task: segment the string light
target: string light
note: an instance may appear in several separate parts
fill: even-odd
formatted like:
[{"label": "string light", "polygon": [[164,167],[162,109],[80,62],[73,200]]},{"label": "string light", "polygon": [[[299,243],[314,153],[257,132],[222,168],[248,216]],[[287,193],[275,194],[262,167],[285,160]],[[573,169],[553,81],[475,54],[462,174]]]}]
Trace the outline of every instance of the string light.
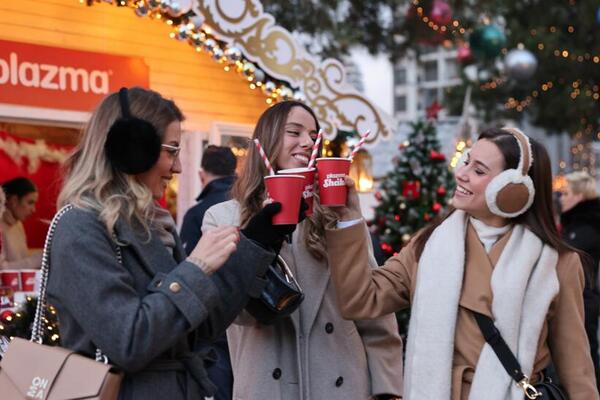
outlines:
[{"label": "string light", "polygon": [[[205,51],[218,63],[225,63],[224,71],[229,72],[234,67],[237,72],[242,75],[247,82],[250,89],[254,90],[258,87],[263,87],[262,80],[267,81],[266,73],[255,66],[240,54],[228,57],[227,52],[228,48],[222,48],[220,42],[211,36],[211,29],[206,26],[197,26],[185,17],[180,18],[172,17],[167,13],[162,13],[160,8],[148,6],[147,2],[140,0],[135,1],[127,0],[120,0],[112,4],[133,9],[137,16],[146,16],[152,19],[162,20],[174,29],[168,34],[171,39],[178,40],[187,40],[197,53]],[[286,83],[278,83],[273,91],[263,91],[266,103],[270,104],[282,100],[297,99],[304,102],[304,95],[300,92],[294,92]],[[88,6],[94,5],[94,1],[87,1]],[[82,4],[87,3],[83,0],[78,0]]]},{"label": "string light", "polygon": [[418,15],[422,22],[436,33],[444,33],[449,32],[456,36],[460,36],[464,35],[467,31],[467,29],[463,27],[459,20],[453,18],[452,22],[447,25],[438,25],[427,16],[424,13],[424,9],[420,5],[420,0],[413,0],[413,4],[415,7]]}]

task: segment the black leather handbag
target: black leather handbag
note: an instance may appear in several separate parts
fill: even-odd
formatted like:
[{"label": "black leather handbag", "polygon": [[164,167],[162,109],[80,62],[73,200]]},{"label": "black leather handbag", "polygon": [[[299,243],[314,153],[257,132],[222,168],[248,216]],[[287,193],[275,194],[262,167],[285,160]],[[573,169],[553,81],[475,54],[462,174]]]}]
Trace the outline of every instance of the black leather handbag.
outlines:
[{"label": "black leather handbag", "polygon": [[274,323],[278,319],[289,316],[297,309],[304,298],[303,292],[288,266],[280,255],[275,260],[269,267],[265,275],[266,284],[259,297],[250,299],[245,309],[258,321],[267,325]]},{"label": "black leather handbag", "polygon": [[534,384],[529,384],[529,378],[522,371],[518,361],[502,337],[491,318],[483,314],[473,312],[476,321],[486,341],[492,348],[506,371],[513,379],[519,387],[523,389],[526,400],[538,399],[541,400],[568,400],[568,398],[560,386],[551,380],[548,376],[544,376],[543,380]]}]

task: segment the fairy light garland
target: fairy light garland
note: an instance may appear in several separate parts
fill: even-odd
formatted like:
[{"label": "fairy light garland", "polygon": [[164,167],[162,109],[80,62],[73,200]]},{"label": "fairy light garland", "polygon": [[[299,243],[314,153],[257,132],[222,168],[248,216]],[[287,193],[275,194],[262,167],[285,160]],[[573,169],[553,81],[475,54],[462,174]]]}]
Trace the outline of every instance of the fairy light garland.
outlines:
[{"label": "fairy light garland", "polygon": [[215,62],[222,64],[225,72],[234,71],[243,77],[248,83],[248,87],[252,90],[261,89],[266,98],[265,103],[271,104],[284,100],[306,101],[305,95],[299,90],[295,91],[286,84],[268,76],[264,71],[245,58],[240,50],[234,46],[222,43],[212,36],[209,28],[204,27],[198,22],[194,22],[198,16],[189,13],[179,16],[169,15],[170,2],[158,0],[120,0],[116,1],[106,0],[78,0],[82,4],[90,6],[96,3],[107,3],[132,9],[138,17],[146,17],[162,21],[173,28],[169,35],[171,39],[185,41],[198,52],[207,52]]},{"label": "fairy light garland", "polygon": [[445,33],[448,31],[455,36],[460,36],[464,35],[468,31],[462,25],[458,19],[453,19],[452,22],[446,25],[441,25],[434,22],[431,18],[426,15],[422,6],[420,6],[420,0],[413,0],[413,4],[415,7],[418,15],[422,22],[431,29],[437,33]]}]

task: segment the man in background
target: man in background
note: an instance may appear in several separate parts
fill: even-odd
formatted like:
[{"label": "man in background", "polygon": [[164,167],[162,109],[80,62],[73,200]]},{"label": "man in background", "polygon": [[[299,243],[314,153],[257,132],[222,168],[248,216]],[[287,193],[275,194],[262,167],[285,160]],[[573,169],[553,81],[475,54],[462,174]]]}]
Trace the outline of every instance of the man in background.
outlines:
[{"label": "man in background", "polygon": [[[215,204],[229,200],[229,193],[235,179],[236,159],[230,148],[210,145],[203,152],[199,175],[203,188],[196,200],[197,204],[188,210],[185,214],[180,235],[185,250],[188,256],[195,247],[202,235],[201,228],[205,212]],[[226,335],[224,334],[211,346],[217,357],[217,361],[206,369],[211,380],[218,388],[213,400],[232,400],[232,393],[233,377]]]}]

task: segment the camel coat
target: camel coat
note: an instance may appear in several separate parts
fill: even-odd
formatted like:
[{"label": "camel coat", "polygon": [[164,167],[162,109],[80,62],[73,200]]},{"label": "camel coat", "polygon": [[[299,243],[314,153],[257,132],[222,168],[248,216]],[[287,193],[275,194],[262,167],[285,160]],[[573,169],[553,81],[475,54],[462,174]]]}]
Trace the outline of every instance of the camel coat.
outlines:
[{"label": "camel coat", "polygon": [[[332,278],[337,289],[338,299],[344,317],[356,319],[371,318],[409,307],[415,293],[418,261],[414,252],[414,242],[409,243],[398,255],[389,259],[383,267],[371,271],[367,266],[368,238],[365,234],[364,224],[360,223],[346,228],[327,231],[327,240]],[[560,255],[557,268],[560,290],[552,302],[541,333],[534,365],[533,381],[539,380],[541,372],[552,360],[555,364],[559,379],[571,400],[599,400],[584,324],[583,299],[584,275],[578,255],[574,252]],[[493,270],[510,236],[511,230],[502,236],[488,254],[481,243],[473,227],[469,224],[467,232],[465,269],[457,319],[452,377],[452,400],[467,400],[479,356],[485,342],[471,311],[477,311],[491,317],[492,292],[490,283]]]},{"label": "camel coat", "polygon": [[[311,256],[301,241],[299,232],[303,228],[301,223],[293,236],[292,244],[285,243],[280,253],[295,274],[305,294],[305,298],[298,311],[270,326],[261,325],[246,313],[227,330],[234,376],[234,400],[348,400],[365,400],[373,395],[384,394],[402,395],[402,344],[394,315],[390,314],[375,320],[356,322],[343,319],[338,306],[326,259],[320,262]],[[216,205],[208,210],[203,221],[203,230],[222,224],[239,225],[239,205],[235,200]]]}]

